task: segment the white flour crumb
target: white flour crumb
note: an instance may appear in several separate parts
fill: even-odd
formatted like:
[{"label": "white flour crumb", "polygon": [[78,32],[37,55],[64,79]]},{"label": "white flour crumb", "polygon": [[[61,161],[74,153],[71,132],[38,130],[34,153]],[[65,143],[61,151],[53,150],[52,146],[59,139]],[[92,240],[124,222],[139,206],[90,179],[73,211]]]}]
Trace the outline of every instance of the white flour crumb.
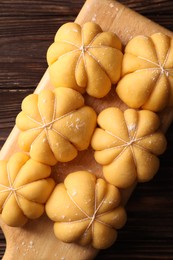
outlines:
[{"label": "white flour crumb", "polygon": [[114,6],[113,2],[112,4],[111,2],[109,6],[111,7],[109,8],[111,8],[115,7]]},{"label": "white flour crumb", "polygon": [[78,30],[77,29],[73,29],[74,32],[78,32]]},{"label": "white flour crumb", "polygon": [[77,195],[77,191],[73,191],[72,196],[76,196]]},{"label": "white flour crumb", "polygon": [[67,121],[66,124],[67,127],[73,128],[74,127],[74,123],[72,122]]},{"label": "white flour crumb", "polygon": [[76,125],[76,129],[78,130],[82,127],[85,126],[85,122],[81,122],[81,123]]},{"label": "white flour crumb", "polygon": [[128,126],[128,130],[131,131],[135,130],[136,126],[135,124],[131,124],[129,125]]},{"label": "white flour crumb", "polygon": [[61,256],[61,260],[65,260],[65,259],[64,255],[62,258]]},{"label": "white flour crumb", "polygon": [[25,242],[22,242],[22,245],[25,245]]},{"label": "white flour crumb", "polygon": [[80,118],[78,118],[77,117],[75,126],[78,131],[81,127],[85,126],[85,122],[80,120]]},{"label": "white flour crumb", "polygon": [[30,240],[28,248],[32,248],[34,244],[32,240],[31,242]]},{"label": "white flour crumb", "polygon": [[86,6],[87,11],[91,10],[90,9],[90,5],[89,4],[87,5]]},{"label": "white flour crumb", "polygon": [[92,19],[93,22],[97,21],[96,20],[97,15],[95,13]]},{"label": "white flour crumb", "polygon": [[166,76],[168,77],[169,76],[169,72],[168,71],[164,71]]}]

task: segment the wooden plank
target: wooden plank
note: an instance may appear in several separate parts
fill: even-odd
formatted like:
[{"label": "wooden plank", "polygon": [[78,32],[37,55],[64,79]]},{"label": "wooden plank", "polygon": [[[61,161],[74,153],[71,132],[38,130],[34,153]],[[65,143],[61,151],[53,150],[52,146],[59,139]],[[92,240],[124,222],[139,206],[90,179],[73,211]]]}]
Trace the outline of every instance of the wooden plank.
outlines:
[{"label": "wooden plank", "polygon": [[[30,222],[24,229],[16,228],[10,228],[1,223],[7,239],[7,250],[4,259],[10,260],[11,259],[45,259],[49,258],[50,259],[56,256],[58,260],[64,257],[66,259],[92,259],[97,252],[89,247],[85,249],[79,246],[72,244],[68,245],[56,240],[52,231],[52,224],[45,216],[38,220]],[[107,0],[88,0],[79,15],[76,21],[81,24],[87,21],[93,20],[100,24],[104,30],[110,30],[116,32],[119,36],[124,44],[126,43],[128,39],[137,34],[144,34],[149,35],[157,31],[162,31],[172,36],[170,32],[135,13],[116,2]],[[80,153],[77,159],[72,163],[64,164],[58,164],[53,170],[59,174],[63,172],[58,179],[63,180],[66,174],[67,174],[71,171],[77,170],[79,166],[88,169],[88,161],[90,161],[90,166],[98,176],[102,176],[101,170],[90,156],[90,151]],[[86,96],[86,102],[94,107],[99,112],[102,106],[106,107],[112,103],[112,105],[116,105],[122,108],[125,107],[121,101],[116,96],[113,90],[108,96],[102,100],[102,104],[98,103],[92,98]],[[8,158],[14,151],[18,150],[17,143],[18,131],[15,127],[8,139],[1,152],[1,158]],[[172,110],[166,110],[162,115],[163,128],[165,131],[172,120]],[[43,88],[52,88],[52,87],[49,81],[48,73],[46,72],[41,81],[37,89],[37,93]],[[132,191],[128,191],[124,196],[126,201]],[[114,101],[110,98],[114,94]]]}]

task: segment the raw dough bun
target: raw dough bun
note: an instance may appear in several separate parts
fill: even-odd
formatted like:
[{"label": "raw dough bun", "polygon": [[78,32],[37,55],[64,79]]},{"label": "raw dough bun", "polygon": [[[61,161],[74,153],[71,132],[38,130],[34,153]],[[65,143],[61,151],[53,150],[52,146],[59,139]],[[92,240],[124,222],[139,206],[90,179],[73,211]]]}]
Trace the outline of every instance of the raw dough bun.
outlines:
[{"label": "raw dough bun", "polygon": [[138,36],[132,39],[127,45],[125,49],[125,54],[123,59],[122,74],[123,77],[118,84],[116,90],[118,95],[129,107],[136,108],[141,108],[151,110],[156,112],[163,110],[167,106],[173,106],[173,39],[161,33],[156,33],[150,37]]},{"label": "raw dough bun", "polygon": [[108,184],[102,179],[98,179],[91,173],[84,171],[78,171],[80,172],[75,172],[68,175],[63,183],[58,184],[53,192],[46,205],[46,211],[50,219],[51,219],[55,222],[54,227],[54,231],[57,238],[65,242],[76,242],[84,246],[91,244],[94,248],[101,249],[107,248],[113,244],[117,237],[117,229],[121,228],[126,223],[126,214],[124,208],[120,204],[120,193],[118,189],[112,185]]},{"label": "raw dough bun", "polygon": [[2,220],[8,225],[13,227],[22,226],[30,219],[35,219],[40,217],[44,212],[44,204],[49,197],[53,189],[55,184],[53,179],[49,178],[51,171],[50,166],[45,165],[35,161],[31,159],[23,153],[16,153],[12,155],[8,161],[0,161],[0,211]]},{"label": "raw dough bun", "polygon": [[93,109],[84,105],[84,99],[80,93],[72,89],[66,88],[58,88],[53,91],[49,90],[44,90],[38,94],[32,94],[25,98],[22,104],[22,110],[17,117],[16,122],[17,126],[22,132],[19,137],[18,143],[21,149],[26,152],[30,152],[31,158],[43,163],[50,165],[54,165],[58,162],[56,161],[67,162],[74,159],[77,155],[79,151],[87,149],[90,143],[91,138],[96,125],[96,114]]},{"label": "raw dough bun", "polygon": [[113,107],[103,110],[98,117],[98,123],[100,127],[96,129],[92,139],[91,144],[96,153],[94,155],[97,162],[103,165],[103,171],[105,179],[110,183],[120,188],[126,188],[132,185],[137,181],[141,182],[150,181],[156,173],[159,167],[159,160],[156,156],[163,153],[166,148],[166,140],[163,134],[158,129],[160,124],[159,117],[153,112],[146,110],[139,111],[132,109],[128,109],[123,113],[120,109]]},{"label": "raw dough bun", "polygon": [[120,78],[123,55],[121,51],[121,43],[118,37],[113,32],[103,32],[99,25],[92,22],[89,22],[81,26],[75,23],[68,23],[63,25],[58,31],[55,37],[55,41],[49,48],[47,54],[47,59],[49,67],[49,71],[52,84],[56,87],[67,87],[75,89],[82,93],[86,92],[90,95],[98,98],[102,98],[110,91],[112,82],[114,85]]}]

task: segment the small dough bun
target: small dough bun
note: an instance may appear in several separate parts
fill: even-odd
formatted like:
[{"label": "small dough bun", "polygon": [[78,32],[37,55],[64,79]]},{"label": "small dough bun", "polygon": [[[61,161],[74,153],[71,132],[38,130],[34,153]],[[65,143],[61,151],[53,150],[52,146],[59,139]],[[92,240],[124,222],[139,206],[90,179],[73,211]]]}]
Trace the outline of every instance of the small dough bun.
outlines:
[{"label": "small dough bun", "polygon": [[51,193],[55,185],[54,179],[48,177],[50,176],[51,170],[50,166],[45,165],[35,161],[31,159],[23,153],[14,153],[8,161],[0,160],[0,211],[2,220],[9,226],[17,227],[22,226],[30,219],[35,219],[40,217],[44,212],[44,205]]},{"label": "small dough bun", "polygon": [[46,210],[48,217],[55,222],[54,227],[54,231],[57,238],[67,243],[75,242],[85,246],[91,244],[94,248],[101,249],[105,249],[113,244],[117,237],[117,229],[121,228],[126,223],[126,214],[124,209],[120,204],[121,198],[119,190],[115,187],[107,183],[102,179],[98,179],[92,174],[86,171],[78,171],[80,172],[75,172],[68,175],[63,183],[58,184],[53,192],[46,205]]},{"label": "small dough bun", "polygon": [[98,117],[98,124],[100,127],[95,130],[91,143],[92,147],[95,151],[94,155],[97,162],[103,166],[103,171],[105,179],[110,183],[120,188],[127,188],[133,185],[137,182],[141,182],[150,181],[156,173],[159,167],[159,160],[157,156],[163,153],[166,148],[166,140],[164,134],[159,129],[160,123],[158,115],[151,111],[145,110],[138,111],[133,109],[128,109],[123,113],[119,108],[111,107],[101,111]]},{"label": "small dough bun", "polygon": [[77,156],[78,152],[87,149],[90,143],[92,135],[96,126],[96,113],[92,108],[84,105],[84,99],[80,93],[72,89],[66,88],[58,88],[53,91],[49,90],[44,90],[37,94],[32,94],[26,97],[22,103],[22,112],[20,112],[16,119],[16,125],[21,131],[18,142],[22,151],[29,152],[31,157],[39,162],[54,166],[58,161],[63,162],[67,162],[72,160]]},{"label": "small dough bun", "polygon": [[149,110],[156,112],[163,110],[166,106],[173,106],[173,39],[161,33],[156,33],[149,37],[142,36],[138,36],[129,41],[125,49],[125,54],[123,59],[122,72],[122,79],[120,80],[116,89],[118,95],[129,107],[134,108],[141,108]]},{"label": "small dough bun", "polygon": [[123,55],[121,51],[121,43],[118,37],[113,32],[103,32],[99,25],[92,22],[85,23],[82,27],[78,24],[70,22],[61,26],[56,35],[54,43],[49,48],[47,54],[47,59],[49,67],[50,78],[54,87],[65,87],[72,88],[82,93],[86,92],[93,97],[100,98],[104,97],[111,89],[111,85],[116,83],[120,79],[122,62]]}]

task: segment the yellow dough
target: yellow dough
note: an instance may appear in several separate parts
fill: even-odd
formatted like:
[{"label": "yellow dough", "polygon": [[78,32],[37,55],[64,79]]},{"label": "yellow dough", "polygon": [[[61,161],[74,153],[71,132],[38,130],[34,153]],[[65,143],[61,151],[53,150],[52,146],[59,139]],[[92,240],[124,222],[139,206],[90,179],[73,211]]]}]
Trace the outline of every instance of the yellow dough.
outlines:
[{"label": "yellow dough", "polygon": [[132,109],[128,109],[123,113],[120,109],[113,107],[103,110],[98,117],[98,123],[100,127],[96,129],[92,139],[91,144],[96,153],[94,155],[97,162],[103,165],[103,171],[105,179],[110,183],[120,188],[126,188],[132,185],[137,181],[141,182],[150,181],[156,173],[159,167],[159,160],[156,156],[163,153],[166,148],[166,140],[163,134],[158,130],[160,123],[159,118],[153,111],[143,110],[139,111]]},{"label": "yellow dough", "polygon": [[12,155],[8,161],[0,161],[0,211],[2,220],[9,226],[22,226],[30,219],[34,219],[38,218],[43,214],[44,210],[44,204],[49,197],[53,189],[55,184],[53,179],[49,178],[52,169],[48,166],[35,161],[31,159],[23,153],[16,153]]},{"label": "yellow dough", "polygon": [[43,163],[50,165],[54,165],[57,161],[66,162],[74,159],[79,151],[87,149],[90,143],[91,138],[96,125],[96,114],[93,109],[84,105],[84,99],[80,93],[72,89],[66,88],[58,88],[53,92],[49,90],[44,90],[39,94],[32,94],[25,98],[22,104],[22,110],[17,117],[16,122],[17,126],[22,132],[19,137],[18,143],[22,150],[30,153],[31,158]]},{"label": "yellow dough", "polygon": [[82,93],[86,92],[90,95],[98,98],[102,98],[110,91],[112,82],[114,84],[120,79],[122,60],[123,55],[121,51],[121,43],[118,37],[113,32],[103,32],[99,25],[92,22],[89,22],[81,26],[75,23],[68,23],[63,25],[58,31],[55,37],[55,41],[49,48],[47,54],[47,58],[50,76],[52,83],[55,87],[66,87],[75,89]]},{"label": "yellow dough", "polygon": [[65,242],[75,242],[84,245],[92,244],[93,248],[102,249],[107,248],[113,244],[117,237],[117,229],[121,228],[126,223],[126,214],[124,208],[120,204],[120,191],[115,187],[107,183],[102,179],[98,179],[91,173],[84,171],[78,171],[80,172],[75,172],[68,175],[63,183],[58,184],[54,190],[46,205],[46,211],[50,219],[51,219],[55,222],[54,227],[54,231],[57,238]]},{"label": "yellow dough", "polygon": [[161,33],[156,33],[150,37],[138,36],[132,39],[127,45],[125,49],[125,54],[123,59],[122,72],[122,78],[118,84],[116,91],[119,96],[129,107],[134,108],[141,108],[156,111],[154,112],[163,110],[167,106],[173,106],[173,39]]}]

